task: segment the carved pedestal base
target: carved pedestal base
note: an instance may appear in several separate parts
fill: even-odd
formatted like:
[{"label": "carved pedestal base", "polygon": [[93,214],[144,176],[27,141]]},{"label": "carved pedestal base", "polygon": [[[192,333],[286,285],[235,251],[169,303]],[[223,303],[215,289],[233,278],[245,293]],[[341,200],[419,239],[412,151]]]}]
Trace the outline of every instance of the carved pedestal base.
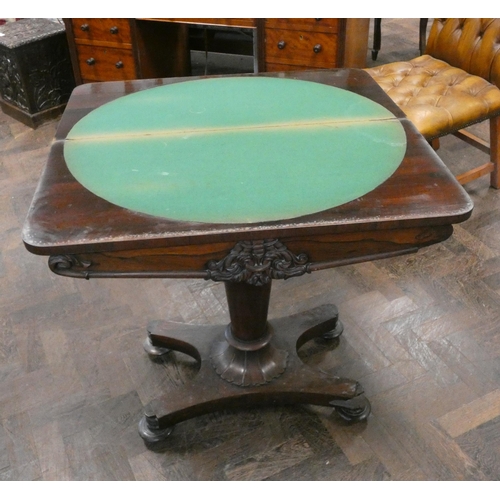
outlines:
[{"label": "carved pedestal base", "polygon": [[210,356],[212,364],[217,374],[223,379],[229,382],[242,387],[248,386],[261,385],[268,383],[274,379],[281,376],[286,369],[288,354],[285,350],[278,349],[270,342],[260,349],[256,350],[241,350],[231,345],[225,340],[215,342],[212,347]]},{"label": "carved pedestal base", "polygon": [[195,378],[181,388],[170,391],[167,395],[152,402],[145,408],[145,415],[139,425],[140,436],[148,443],[160,441],[167,437],[176,423],[207,413],[224,409],[246,408],[258,405],[285,404],[309,404],[333,407],[345,420],[358,421],[366,419],[370,412],[369,401],[362,395],[363,390],[356,381],[326,375],[303,364],[297,353],[297,349],[311,339],[320,337],[329,338],[328,333],[334,331],[333,338],[341,334],[336,306],[327,305],[289,317],[268,321],[275,335],[259,350],[247,351],[237,349],[227,341],[223,326],[195,326],[163,321],[152,323],[149,328],[149,342],[145,343],[148,354],[153,356],[149,344],[161,355],[164,349],[171,349],[190,355],[199,362],[199,371]]}]

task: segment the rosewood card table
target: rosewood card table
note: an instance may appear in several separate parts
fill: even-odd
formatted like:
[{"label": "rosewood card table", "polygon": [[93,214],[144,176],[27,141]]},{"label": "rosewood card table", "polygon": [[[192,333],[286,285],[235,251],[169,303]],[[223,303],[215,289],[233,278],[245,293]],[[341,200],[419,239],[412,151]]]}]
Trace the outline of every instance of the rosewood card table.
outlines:
[{"label": "rosewood card table", "polygon": [[333,407],[346,421],[366,420],[371,407],[357,381],[327,375],[303,364],[296,352],[308,340],[338,338],[343,329],[336,306],[330,304],[290,317],[267,321],[272,280],[287,279],[327,268],[416,252],[419,248],[445,240],[453,233],[452,225],[468,219],[472,210],[471,200],[423,138],[364,70],[344,69],[237,76],[165,79],[88,84],[76,88],[64,113],[25,224],[23,238],[28,251],[49,257],[50,270],[60,275],[77,278],[195,278],[224,282],[229,310],[229,324],[220,326],[192,326],[161,320],[150,323],[144,348],[154,358],[172,349],[190,355],[200,364],[197,376],[188,384],[148,404],[139,425],[139,433],[148,444],[166,438],[176,423],[214,410],[265,404],[303,403]]}]

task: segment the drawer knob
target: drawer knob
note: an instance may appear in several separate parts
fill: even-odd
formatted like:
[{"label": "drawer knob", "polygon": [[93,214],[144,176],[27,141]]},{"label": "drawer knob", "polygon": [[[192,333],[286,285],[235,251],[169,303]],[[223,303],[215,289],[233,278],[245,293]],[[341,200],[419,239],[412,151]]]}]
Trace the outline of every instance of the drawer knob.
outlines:
[{"label": "drawer knob", "polygon": [[124,65],[122,61],[119,61],[115,63],[115,67],[119,69],[122,68],[123,68]]},{"label": "drawer knob", "polygon": [[94,65],[96,61],[94,61],[96,60],[92,57],[88,59],[87,58],[86,63],[90,66]]},{"label": "drawer knob", "polygon": [[319,53],[322,49],[322,48],[321,44],[317,44],[313,47],[313,51],[316,53]]},{"label": "drawer knob", "polygon": [[84,31],[89,31],[89,25],[87,24],[82,24],[80,27],[81,30]]},{"label": "drawer knob", "polygon": [[279,41],[277,45],[278,49],[282,50],[283,49],[285,48],[286,44],[286,42],[282,40],[280,41]]},{"label": "drawer knob", "polygon": [[118,27],[114,26],[110,28],[110,33],[113,34],[118,34]]}]

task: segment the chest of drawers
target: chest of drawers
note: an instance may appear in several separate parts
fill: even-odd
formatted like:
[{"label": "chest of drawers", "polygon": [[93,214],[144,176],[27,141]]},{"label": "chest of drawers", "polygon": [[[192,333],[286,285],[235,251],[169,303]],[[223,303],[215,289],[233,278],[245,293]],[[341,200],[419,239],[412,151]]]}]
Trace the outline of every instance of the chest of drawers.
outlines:
[{"label": "chest of drawers", "polygon": [[138,74],[133,51],[132,31],[129,19],[117,18],[112,19],[106,18],[75,18],[66,21],[66,30],[72,34],[73,60],[76,76],[82,83],[87,82],[123,80],[138,78]]},{"label": "chest of drawers", "polygon": [[364,67],[367,51],[369,19],[320,18],[200,19],[135,19],[74,18],[64,19],[77,83],[190,75],[189,36],[189,25],[239,28],[243,27],[255,30],[254,54],[259,62],[256,66],[259,72],[282,71],[345,67]]},{"label": "chest of drawers", "polygon": [[116,18],[72,18],[64,20],[76,83],[78,84],[102,81],[114,81],[184,75],[189,73],[188,25],[146,21],[136,19]]}]

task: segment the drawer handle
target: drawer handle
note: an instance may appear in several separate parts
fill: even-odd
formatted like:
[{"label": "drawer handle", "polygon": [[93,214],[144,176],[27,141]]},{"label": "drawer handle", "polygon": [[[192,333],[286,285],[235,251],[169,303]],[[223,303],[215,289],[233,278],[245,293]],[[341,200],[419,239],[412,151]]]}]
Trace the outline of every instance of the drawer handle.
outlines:
[{"label": "drawer handle", "polygon": [[90,66],[94,65],[96,61],[94,61],[96,60],[92,57],[88,59],[87,58],[86,63]]},{"label": "drawer handle", "polygon": [[110,28],[110,33],[113,34],[118,34],[118,27],[114,26]]},{"label": "drawer handle", "polygon": [[84,31],[89,31],[89,25],[87,24],[82,24],[80,27],[81,30]]},{"label": "drawer handle", "polygon": [[282,50],[283,49],[285,48],[286,44],[286,42],[282,40],[280,41],[279,41],[277,45],[278,49]]},{"label": "drawer handle", "polygon": [[115,67],[118,69],[123,68],[124,64],[122,61],[119,61],[115,63]]},{"label": "drawer handle", "polygon": [[322,49],[322,48],[321,44],[317,44],[313,47],[313,51],[316,53],[319,53]]},{"label": "drawer handle", "polygon": [[318,22],[322,20],[322,18],[315,18],[315,21],[319,21]]}]

